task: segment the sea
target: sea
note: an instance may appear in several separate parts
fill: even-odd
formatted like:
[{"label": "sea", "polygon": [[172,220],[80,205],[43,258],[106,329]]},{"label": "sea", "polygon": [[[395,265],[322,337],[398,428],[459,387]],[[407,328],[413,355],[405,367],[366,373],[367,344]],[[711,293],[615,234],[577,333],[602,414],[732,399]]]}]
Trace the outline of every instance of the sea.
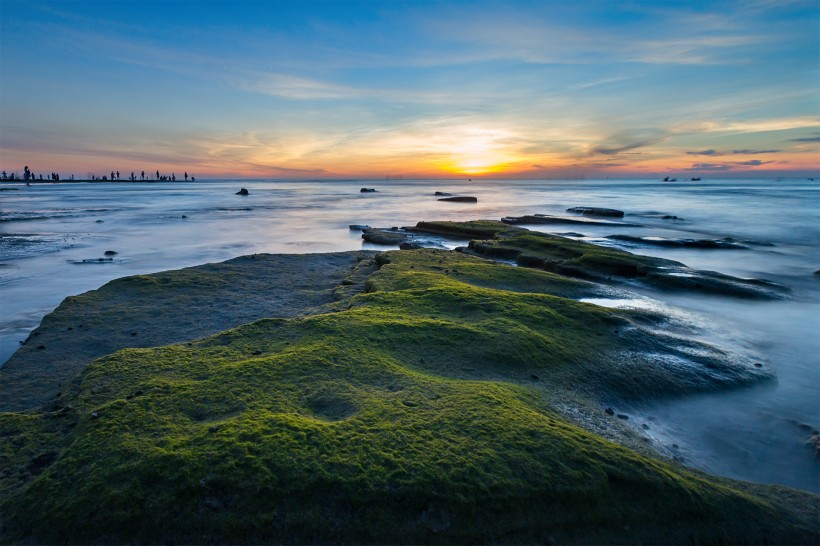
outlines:
[{"label": "sea", "polygon": [[[572,237],[633,252],[677,260],[694,268],[777,282],[792,290],[787,300],[765,301],[627,287],[627,296],[594,300],[599,305],[658,309],[690,323],[693,338],[762,359],[777,373],[777,380],[752,387],[637,403],[628,408],[631,426],[649,425],[649,430],[640,429],[662,453],[709,473],[756,482],[780,484],[820,493],[820,458],[808,439],[820,424],[820,182],[804,179],[683,180],[671,182],[644,179],[486,180],[226,180],[154,183],[45,183],[26,186],[18,182],[0,182],[0,363],[6,362],[29,332],[67,296],[83,293],[118,277],[187,267],[253,253],[309,253],[392,248],[367,244],[350,224],[378,227],[411,226],[422,220],[494,219],[531,214],[568,215],[566,208],[581,206],[616,208],[626,213],[612,225],[546,225],[529,227],[551,233],[573,233]],[[658,240],[719,239],[723,248],[657,246]],[[477,204],[438,201],[436,191],[477,197]],[[650,239],[624,241],[608,239],[609,235],[627,235]],[[451,249],[467,241],[441,242]],[[249,195],[236,195],[243,186]],[[362,193],[363,186],[377,191]]]}]

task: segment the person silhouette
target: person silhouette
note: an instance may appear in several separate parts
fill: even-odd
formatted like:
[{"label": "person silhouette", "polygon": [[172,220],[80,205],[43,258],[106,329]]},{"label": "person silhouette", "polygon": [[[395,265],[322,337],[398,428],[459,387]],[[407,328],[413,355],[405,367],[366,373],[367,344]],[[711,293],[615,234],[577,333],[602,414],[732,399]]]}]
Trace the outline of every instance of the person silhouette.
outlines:
[{"label": "person silhouette", "polygon": [[188,174],[186,170],[184,173],[184,178],[186,182],[188,179]]},{"label": "person silhouette", "polygon": [[160,173],[158,169],[156,172],[157,181],[158,180],[160,180]]},{"label": "person silhouette", "polygon": [[141,180],[144,180],[145,178],[145,171],[143,171],[145,170],[141,171]]},{"label": "person silhouette", "polygon": [[117,180],[120,180],[120,172],[118,171],[116,171],[116,174]]}]

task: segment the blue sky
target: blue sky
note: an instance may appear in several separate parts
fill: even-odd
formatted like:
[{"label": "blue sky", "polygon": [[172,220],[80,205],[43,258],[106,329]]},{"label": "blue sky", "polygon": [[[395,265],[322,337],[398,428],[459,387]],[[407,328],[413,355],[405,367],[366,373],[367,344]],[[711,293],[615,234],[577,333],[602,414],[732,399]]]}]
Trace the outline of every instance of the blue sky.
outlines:
[{"label": "blue sky", "polygon": [[813,176],[820,173],[820,71],[820,8],[816,1],[754,0],[739,2],[385,2],[26,2],[0,1],[0,166],[19,172],[27,164],[36,172],[91,173],[187,170],[200,175],[293,178],[402,175],[432,177],[691,176]]}]

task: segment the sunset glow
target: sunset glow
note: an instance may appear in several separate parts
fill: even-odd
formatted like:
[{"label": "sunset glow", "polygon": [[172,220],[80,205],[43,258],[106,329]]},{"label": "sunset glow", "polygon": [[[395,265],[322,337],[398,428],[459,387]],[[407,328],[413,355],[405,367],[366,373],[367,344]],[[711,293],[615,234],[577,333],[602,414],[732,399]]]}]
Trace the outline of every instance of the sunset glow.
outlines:
[{"label": "sunset glow", "polygon": [[504,4],[485,2],[419,3],[389,2],[250,2],[246,3],[4,2],[0,38],[0,161],[4,170],[20,172],[28,164],[36,173],[58,171],[85,177],[92,173],[188,170],[204,177],[313,178],[408,176],[521,178],[594,176],[814,176],[820,174],[820,119],[818,115],[818,5],[814,2],[752,2],[716,3],[663,2],[607,3],[519,2]]}]

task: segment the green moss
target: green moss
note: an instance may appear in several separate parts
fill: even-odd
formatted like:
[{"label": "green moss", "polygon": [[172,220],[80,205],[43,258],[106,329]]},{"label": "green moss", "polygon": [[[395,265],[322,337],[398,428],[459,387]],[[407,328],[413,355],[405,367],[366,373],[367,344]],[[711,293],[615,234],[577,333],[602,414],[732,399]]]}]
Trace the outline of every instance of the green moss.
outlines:
[{"label": "green moss", "polygon": [[[190,344],[119,351],[91,363],[60,398],[76,426],[55,425],[53,413],[32,415],[0,414],[0,455],[5,466],[16,470],[1,474],[3,541],[91,543],[132,542],[326,543],[607,542],[625,543],[806,542],[817,539],[817,526],[766,489],[752,493],[727,480],[705,478],[618,446],[577,427],[551,410],[540,383],[531,381],[533,371],[555,387],[576,388],[577,377],[592,379],[618,342],[613,327],[626,324],[630,316],[545,293],[553,289],[573,291],[583,284],[538,271],[527,272],[455,253],[428,250],[389,253],[380,259],[381,269],[368,279],[368,292],[354,297],[345,311],[300,318],[260,320]],[[52,454],[46,466],[30,473],[23,465],[46,446]],[[793,502],[804,508],[816,499],[792,491]]]}]

